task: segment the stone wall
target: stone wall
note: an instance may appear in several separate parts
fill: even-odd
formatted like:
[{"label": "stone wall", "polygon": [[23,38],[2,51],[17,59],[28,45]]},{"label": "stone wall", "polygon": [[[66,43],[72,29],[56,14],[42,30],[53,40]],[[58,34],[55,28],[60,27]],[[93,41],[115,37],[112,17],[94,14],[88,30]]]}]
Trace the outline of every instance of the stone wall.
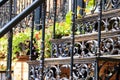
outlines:
[{"label": "stone wall", "polygon": [[28,70],[28,64],[26,62],[22,61],[18,61],[18,63],[17,61],[14,67],[14,80],[28,80],[28,72],[29,68]]},{"label": "stone wall", "polygon": [[[19,60],[12,62],[12,72],[13,70],[12,75],[12,80],[28,80],[28,72],[29,68],[28,67],[27,60],[23,59],[19,59]],[[6,60],[2,59],[0,61],[0,69],[1,73],[0,74],[2,73],[3,74],[4,71],[4,74],[7,72],[5,72],[6,68],[6,64],[7,64]],[[0,78],[3,77],[1,78],[5,79],[5,75],[3,75],[4,76],[0,76]]]}]

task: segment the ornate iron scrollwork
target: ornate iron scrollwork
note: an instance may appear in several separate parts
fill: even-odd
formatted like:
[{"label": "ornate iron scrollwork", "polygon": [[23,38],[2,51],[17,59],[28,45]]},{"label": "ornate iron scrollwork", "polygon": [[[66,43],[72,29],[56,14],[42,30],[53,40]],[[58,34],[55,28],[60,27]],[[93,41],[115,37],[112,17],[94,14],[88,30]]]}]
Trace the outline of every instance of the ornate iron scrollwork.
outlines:
[{"label": "ornate iron scrollwork", "polygon": [[118,0],[111,0],[112,6],[114,8],[119,8],[120,6],[120,1]]},{"label": "ornate iron scrollwork", "polygon": [[29,74],[29,79],[32,80],[36,79],[40,79],[40,73],[41,75],[40,70],[41,70],[40,66],[36,65],[30,65],[29,68],[30,68],[29,71],[30,69]]},{"label": "ornate iron scrollwork", "polygon": [[111,38],[103,39],[101,45],[101,53],[104,55],[109,55],[107,54],[112,55],[116,55],[120,54],[120,49],[119,51],[120,47],[120,42],[119,37],[113,37],[115,38]]},{"label": "ornate iron scrollwork", "polygon": [[72,44],[68,43],[63,43],[65,44],[52,44],[53,46],[52,50],[53,48],[53,55],[52,53],[53,56],[51,57],[65,57],[70,56],[70,50],[69,52],[70,48],[70,45]]},{"label": "ornate iron scrollwork", "polygon": [[[111,10],[112,9],[116,9],[120,8],[120,1],[118,0],[103,0],[102,3],[103,6],[102,7],[103,11]],[[95,0],[93,1],[91,7],[92,5],[92,9],[90,9],[90,12],[89,10],[90,14],[92,14],[98,12],[98,6],[99,8],[98,4],[98,0]],[[87,5],[85,5],[86,7],[89,6],[89,4],[90,0],[86,0],[85,4]],[[87,11],[86,13],[84,9],[84,14],[87,14]],[[86,8],[85,7],[85,9],[86,9]]]},{"label": "ornate iron scrollwork", "polygon": [[[88,40],[90,41],[79,42],[75,42],[74,49],[74,56],[85,57],[89,57],[89,56],[93,57],[91,56],[96,56],[98,44],[97,40]],[[119,51],[120,47],[119,44],[120,46],[120,37],[113,37],[111,38],[103,38],[101,41],[101,45],[100,49],[101,55],[111,55],[120,54],[120,49]],[[71,49],[70,47],[71,43],[70,42],[68,43],[67,42],[60,44],[55,44],[54,42],[53,52],[54,52],[52,57],[70,57],[70,53]]]},{"label": "ornate iron scrollwork", "polygon": [[[50,65],[52,66],[46,66],[44,72],[44,79],[47,80],[69,80],[70,76],[70,65],[68,64],[69,65],[65,64],[64,64],[62,65],[58,65],[54,66]],[[94,77],[94,63],[88,63],[86,64],[74,64],[73,69],[73,78],[74,80],[83,79],[91,79],[89,78],[93,79]],[[29,73],[30,73],[29,77],[31,77],[28,79],[32,80],[41,79],[40,74],[40,66],[38,65],[30,65],[30,69]]]},{"label": "ornate iron scrollwork", "polygon": [[[76,24],[76,32],[74,32],[78,35],[82,34],[86,34],[91,33],[98,32],[98,22],[96,21],[88,21],[86,22],[81,22],[78,24]],[[113,31],[118,30],[120,29],[120,18],[118,17],[113,17],[111,18],[107,18],[102,20],[101,25],[101,31],[107,31],[105,32],[109,31]]]},{"label": "ornate iron scrollwork", "polygon": [[[50,68],[50,65],[45,73],[45,79],[48,80],[57,80],[55,79],[60,80],[69,80],[70,76],[69,72],[70,74],[70,65],[60,65],[59,67],[57,66],[51,66]],[[89,78],[93,79],[94,77],[94,62],[93,64],[89,63],[87,64],[74,64],[73,69],[73,78],[74,80],[83,79],[91,79]],[[57,77],[58,76],[60,77]]]},{"label": "ornate iron scrollwork", "polygon": [[[112,55],[116,55],[120,54],[120,36],[118,32],[120,29],[120,19],[118,15],[118,13],[116,17],[112,12],[107,13],[107,11],[111,11],[110,10],[119,8],[120,4],[120,1],[118,0],[104,0],[102,3],[103,15],[100,26],[99,26],[98,17],[98,13],[93,13],[98,10],[99,4],[98,6],[98,1],[95,1],[95,4],[93,10],[91,10],[92,15],[86,17],[85,15],[79,22],[75,24],[75,30],[77,35],[75,37],[75,41],[73,51],[73,56],[76,57],[80,58],[81,62],[79,63],[73,63],[73,71],[71,68],[70,62],[67,64],[55,64],[57,63],[50,65],[45,65],[44,70],[44,79],[47,80],[69,80],[71,76],[70,71],[72,70],[73,76],[73,80],[95,80],[99,78],[100,76],[101,80],[103,80],[103,77],[108,77],[104,79],[111,79],[113,75],[113,74],[117,73],[118,75],[116,76],[119,76],[119,70],[120,66],[119,62],[115,62],[111,60],[111,62],[110,63],[108,59],[108,62],[103,60],[97,61],[97,58],[102,58],[100,57],[95,57],[97,56],[98,48],[99,47],[100,55],[101,56]],[[65,42],[63,37],[63,41],[59,42],[58,43],[53,41],[52,46],[52,52],[53,52],[51,56],[53,58],[61,58],[70,57],[71,51],[72,40],[69,36],[69,41],[68,38],[66,38]],[[38,67],[31,67],[30,74],[32,76],[36,78],[40,79],[40,72],[41,65],[38,65]],[[100,47],[98,46],[99,43],[96,34],[98,34],[98,27],[99,27],[101,26]],[[96,61],[92,62],[86,61],[86,62],[83,60],[83,62],[82,63],[82,59],[86,59],[88,58],[92,58],[91,59],[95,58]],[[110,65],[106,66],[108,67],[104,66],[107,62],[108,65],[108,63],[112,64],[113,62],[112,68]],[[63,19],[64,14],[59,16],[61,19]],[[111,32],[110,34],[112,34],[113,31],[115,35],[110,35],[109,34],[109,32]],[[89,37],[94,37],[92,38],[86,39]],[[104,71],[105,72],[100,72],[100,71]],[[103,67],[105,68],[107,69],[103,69]],[[103,59],[107,60],[106,58]],[[87,37],[85,36],[88,35]],[[99,73],[98,75],[96,74]],[[103,76],[106,75],[108,76]],[[91,0],[87,0],[89,1]],[[111,15],[112,13],[112,17]],[[60,17],[62,16],[62,18]],[[79,34],[80,36],[78,36]],[[82,39],[80,39],[81,37]],[[37,77],[36,75],[37,73]],[[97,75],[98,77],[96,77]],[[65,11],[64,12],[65,14]],[[36,71],[37,70],[39,71]],[[101,74],[102,73],[104,74]]]}]

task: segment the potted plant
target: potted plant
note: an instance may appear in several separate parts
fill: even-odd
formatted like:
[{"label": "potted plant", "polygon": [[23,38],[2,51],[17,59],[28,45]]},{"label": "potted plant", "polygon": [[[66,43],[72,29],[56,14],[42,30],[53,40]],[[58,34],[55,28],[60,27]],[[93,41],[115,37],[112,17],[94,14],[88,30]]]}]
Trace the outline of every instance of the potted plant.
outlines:
[{"label": "potted plant", "polygon": [[6,35],[1,38],[0,39],[0,58],[3,59],[6,57],[7,53],[6,50],[7,52],[7,36]]}]

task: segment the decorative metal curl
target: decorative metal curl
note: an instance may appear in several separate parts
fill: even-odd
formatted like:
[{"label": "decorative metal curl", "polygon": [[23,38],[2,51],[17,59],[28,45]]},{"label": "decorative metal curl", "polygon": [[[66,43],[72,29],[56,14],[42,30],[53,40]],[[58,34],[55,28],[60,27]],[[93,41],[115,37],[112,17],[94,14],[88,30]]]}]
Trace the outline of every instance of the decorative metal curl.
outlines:
[{"label": "decorative metal curl", "polygon": [[29,79],[31,80],[38,79],[42,78],[40,76],[40,66],[36,65],[30,65],[29,68],[30,68],[29,71],[30,69],[29,74]]},{"label": "decorative metal curl", "polygon": [[[69,80],[70,76],[69,72],[70,74],[70,65],[68,64],[64,64],[62,65],[58,66],[60,67],[56,66],[49,66],[45,69],[47,69],[45,73],[45,80]],[[94,77],[94,63],[87,63],[85,64],[74,64],[73,69],[73,78],[74,80],[83,79],[91,79],[89,78],[93,79]],[[57,77],[58,76],[60,77]]]},{"label": "decorative metal curl", "polygon": [[94,75],[94,64],[90,63],[86,64],[75,64],[74,67],[73,72],[74,78],[74,80],[83,79],[93,79],[94,77],[93,73]]},{"label": "decorative metal curl", "polygon": [[68,42],[69,43],[65,42],[67,43],[57,44],[53,44],[52,48],[53,46],[52,50],[53,48],[53,51],[52,57],[66,57],[70,56],[70,43]]},{"label": "decorative metal curl", "polygon": [[101,54],[104,55],[116,55],[120,54],[120,49],[119,51],[120,47],[119,44],[120,46],[120,40],[118,38],[120,37],[113,37],[115,38],[111,38],[103,39],[101,43]]},{"label": "decorative metal curl", "polygon": [[120,24],[119,26],[120,22],[120,18],[118,17],[114,17],[110,19],[109,22],[109,29],[113,30],[111,31],[119,30],[120,28]]},{"label": "decorative metal curl", "polygon": [[114,7],[115,9],[120,7],[120,0],[111,0],[112,5],[113,9]]}]

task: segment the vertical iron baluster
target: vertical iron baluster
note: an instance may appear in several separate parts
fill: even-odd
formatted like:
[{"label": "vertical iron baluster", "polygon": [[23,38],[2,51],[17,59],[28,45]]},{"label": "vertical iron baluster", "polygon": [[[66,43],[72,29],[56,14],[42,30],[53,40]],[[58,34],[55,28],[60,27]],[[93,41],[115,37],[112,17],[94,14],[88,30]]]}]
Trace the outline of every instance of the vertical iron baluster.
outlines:
[{"label": "vertical iron baluster", "polygon": [[[56,10],[57,10],[57,0],[53,0],[53,10],[54,10],[53,34],[52,34],[52,39],[55,39],[55,27],[56,27]],[[51,52],[51,57],[53,57],[53,49],[52,49],[52,52]],[[52,45],[52,46],[54,46]],[[54,48],[52,47],[52,48]]]},{"label": "vertical iron baluster", "polygon": [[17,2],[18,1],[14,0],[14,16],[16,16],[17,12]]},{"label": "vertical iron baluster", "polygon": [[[98,22],[98,43],[97,54],[98,58],[101,54],[100,55],[100,50],[101,38],[101,26],[102,14],[102,0],[98,0],[99,2],[98,1],[99,9]],[[99,80],[99,72],[98,65],[98,61],[96,61],[96,66],[95,64],[96,68],[96,74],[95,72],[96,76],[96,80]]]},{"label": "vertical iron baluster", "polygon": [[[11,70],[12,60],[12,45],[13,33],[12,28],[8,33],[8,49],[7,62],[7,68],[6,77],[7,79],[5,80],[12,80],[11,74]],[[9,7],[10,5],[9,10],[9,15],[10,13],[9,22],[12,18],[12,0],[9,1]]]},{"label": "vertical iron baluster", "polygon": [[98,2],[99,7],[99,11],[98,15],[99,13],[98,18],[98,43],[97,56],[100,56],[100,50],[101,38],[101,26],[102,14],[102,0],[99,0],[99,4]]},{"label": "vertical iron baluster", "polygon": [[46,11],[46,0],[45,0],[42,5],[42,35],[41,48],[41,61],[40,59],[41,72],[40,77],[42,78],[39,80],[44,80],[44,60],[45,46],[45,25]]},{"label": "vertical iron baluster", "polygon": [[70,79],[73,80],[73,60],[74,62],[73,58],[74,48],[74,38],[75,26],[75,0],[72,0],[73,5],[72,8],[72,30],[71,37],[72,41],[71,50],[71,68],[70,75]]},{"label": "vertical iron baluster", "polygon": [[[30,43],[30,51],[29,60],[32,60],[32,53],[33,41],[34,29],[34,10],[31,15],[32,15],[32,23],[31,30]],[[30,72],[28,78],[29,80],[30,78]],[[29,67],[29,72],[30,70],[30,65]],[[35,0],[33,0],[33,1],[34,1]],[[30,16],[30,18],[31,18],[31,17]]]},{"label": "vertical iron baluster", "polygon": [[42,9],[41,4],[35,11],[35,24],[36,28],[34,29],[39,30],[42,28],[41,25],[40,21],[41,19],[41,11]]},{"label": "vertical iron baluster", "polygon": [[56,24],[55,26],[56,22],[56,14],[57,4],[57,0],[54,0],[53,4],[54,14],[54,18],[53,29],[53,33],[52,38],[55,39],[55,28]]},{"label": "vertical iron baluster", "polygon": [[75,18],[77,18],[77,0],[75,0]]},{"label": "vertical iron baluster", "polygon": [[[31,56],[32,58],[32,53],[33,41],[34,29],[34,10],[32,13],[32,22],[31,31],[30,44],[30,54],[29,59],[32,60]],[[33,0],[33,1],[34,1],[35,0]]]},{"label": "vertical iron baluster", "polygon": [[79,11],[80,15],[84,15],[84,12],[85,4],[84,0],[78,0],[77,4],[78,2],[78,5],[83,9],[79,9],[81,10]]},{"label": "vertical iron baluster", "polygon": [[99,63],[98,59],[94,62],[95,64],[95,73],[94,71],[95,75],[94,73],[95,79],[95,80],[99,80],[99,68],[98,63]]}]

